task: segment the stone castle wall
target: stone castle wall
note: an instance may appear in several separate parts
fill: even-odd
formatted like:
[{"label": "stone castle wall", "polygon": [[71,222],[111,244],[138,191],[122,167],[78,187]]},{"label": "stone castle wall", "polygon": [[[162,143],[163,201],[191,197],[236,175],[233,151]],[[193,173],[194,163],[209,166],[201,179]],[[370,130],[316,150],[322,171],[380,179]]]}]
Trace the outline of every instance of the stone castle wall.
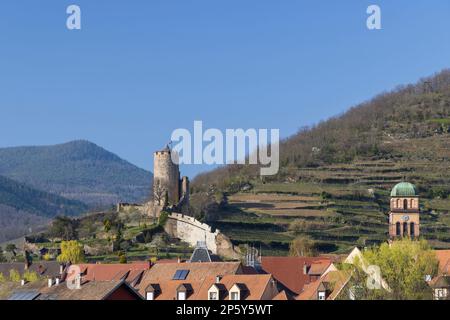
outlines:
[{"label": "stone castle wall", "polygon": [[239,259],[241,255],[239,249],[232,244],[229,238],[224,235],[217,228],[213,233],[211,226],[200,222],[192,217],[176,213],[170,214],[164,230],[170,235],[183,241],[188,243],[192,246],[196,246],[198,241],[205,241],[208,248],[212,253],[231,259]]}]

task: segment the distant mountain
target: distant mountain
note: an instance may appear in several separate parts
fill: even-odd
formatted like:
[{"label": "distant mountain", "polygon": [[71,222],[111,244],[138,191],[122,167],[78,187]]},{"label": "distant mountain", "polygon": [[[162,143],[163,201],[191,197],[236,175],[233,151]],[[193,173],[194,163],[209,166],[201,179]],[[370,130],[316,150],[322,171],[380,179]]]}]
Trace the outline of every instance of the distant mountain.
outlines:
[{"label": "distant mountain", "polygon": [[18,237],[46,223],[49,219],[59,215],[76,215],[82,213],[88,209],[87,205],[79,201],[66,199],[60,196],[37,190],[7,178],[0,176],[0,242]]},{"label": "distant mountain", "polygon": [[69,199],[78,200],[88,204],[91,208],[108,206],[120,202],[142,202],[149,196],[152,177],[150,172],[139,168],[120,158],[116,155],[88,141],[74,141],[68,143],[51,146],[39,146],[0,148],[0,174],[6,177],[25,184],[33,188],[58,195]]}]

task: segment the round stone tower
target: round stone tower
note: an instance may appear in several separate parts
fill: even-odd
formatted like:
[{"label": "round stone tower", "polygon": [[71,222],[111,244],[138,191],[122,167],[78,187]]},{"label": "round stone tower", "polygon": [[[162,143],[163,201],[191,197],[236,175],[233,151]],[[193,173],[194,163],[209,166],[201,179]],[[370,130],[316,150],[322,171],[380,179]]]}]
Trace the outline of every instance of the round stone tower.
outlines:
[{"label": "round stone tower", "polygon": [[153,191],[155,204],[158,206],[164,205],[167,199],[168,205],[177,205],[180,199],[180,178],[179,165],[174,163],[172,160],[172,152],[168,146],[164,149],[154,153],[154,182]]}]

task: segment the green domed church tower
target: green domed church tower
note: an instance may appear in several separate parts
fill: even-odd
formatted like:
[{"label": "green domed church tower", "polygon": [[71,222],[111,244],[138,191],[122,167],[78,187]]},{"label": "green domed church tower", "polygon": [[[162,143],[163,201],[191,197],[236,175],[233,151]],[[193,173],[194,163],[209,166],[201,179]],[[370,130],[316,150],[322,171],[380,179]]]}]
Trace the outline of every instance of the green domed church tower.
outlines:
[{"label": "green domed church tower", "polygon": [[391,192],[389,223],[389,233],[391,239],[399,237],[410,237],[412,238],[420,236],[420,217],[419,196],[416,188],[413,184],[406,182],[401,182],[394,187]]}]

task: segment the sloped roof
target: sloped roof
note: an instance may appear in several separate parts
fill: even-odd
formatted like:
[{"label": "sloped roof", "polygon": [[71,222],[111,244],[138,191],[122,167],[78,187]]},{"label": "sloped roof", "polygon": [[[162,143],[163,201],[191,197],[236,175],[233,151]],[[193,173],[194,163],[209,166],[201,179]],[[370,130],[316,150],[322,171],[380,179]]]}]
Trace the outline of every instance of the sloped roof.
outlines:
[{"label": "sloped roof", "polygon": [[318,292],[320,288],[324,288],[331,291],[328,296],[326,300],[333,300],[337,298],[337,297],[348,282],[351,276],[346,272],[342,271],[331,271],[319,279],[305,286],[303,291],[298,295],[297,300],[318,300]]},{"label": "sloped roof", "polygon": [[[177,290],[189,287],[187,291],[187,300],[208,300],[208,292],[214,285],[220,292],[220,300],[229,300],[229,292],[236,284],[241,291],[241,299],[244,300],[263,300],[262,299],[267,287],[270,286],[273,279],[271,275],[240,275],[229,274],[222,277],[218,284],[216,277],[210,276],[205,277],[188,281],[174,280],[170,280],[162,281],[157,284],[151,284],[151,286],[146,286],[147,289],[152,288],[157,285],[159,290],[155,296],[155,300],[176,300]],[[273,288],[276,293],[276,285],[273,281]],[[145,295],[145,289],[144,291],[140,291],[142,295]]]},{"label": "sloped roof", "polygon": [[[28,267],[28,271],[33,272],[41,276],[49,277],[53,278],[60,275],[60,263],[55,261],[38,261],[33,263]],[[9,276],[10,270],[14,270],[18,271],[22,276],[26,270],[24,262],[16,263],[0,263],[0,273],[7,277]]]},{"label": "sloped roof", "polygon": [[450,274],[450,250],[435,250],[435,253],[437,258],[439,262],[439,269],[440,273],[446,274]]},{"label": "sloped roof", "polygon": [[[242,268],[240,262],[213,262],[209,263],[156,263],[151,269],[146,271],[138,287],[141,294],[144,295],[148,285],[153,284],[159,284],[161,288],[161,294],[159,297],[160,300],[171,300],[175,298],[177,288],[180,284],[187,283],[191,284],[194,292],[198,292],[205,283],[206,280],[211,281],[210,279],[216,279],[217,276],[223,276],[231,274],[238,274],[242,273]],[[179,270],[188,270],[189,272],[185,280],[172,280],[174,275]]]},{"label": "sloped roof", "polygon": [[88,281],[82,285],[80,289],[73,290],[68,288],[66,285],[62,284],[51,287],[46,287],[41,290],[41,294],[38,298],[38,300],[102,300],[106,299],[120,287],[124,287],[137,297],[135,299],[143,299],[140,295],[124,281]]},{"label": "sloped roof", "polygon": [[207,248],[197,247],[194,251],[190,259],[190,262],[212,262],[211,257]]},{"label": "sloped roof", "polygon": [[82,273],[83,280],[90,281],[110,281],[114,280],[117,281],[124,280],[128,283],[134,286],[140,281],[145,271],[150,269],[150,262],[135,262],[137,263],[123,264],[78,264]]},{"label": "sloped roof", "polygon": [[[325,271],[332,262],[330,258],[322,257],[262,257],[262,268],[266,273],[270,274],[286,288],[296,295],[302,292],[304,285],[309,283],[310,279],[310,275],[304,273],[304,265],[313,268],[313,273],[321,270]],[[317,264],[319,266],[313,266]]]},{"label": "sloped roof", "polygon": [[[26,296],[19,297],[24,293],[39,292],[43,287],[47,285],[47,280],[40,280],[35,282],[28,282],[22,287],[20,283],[12,282],[8,282],[0,283],[0,300],[10,299],[13,300],[25,300]],[[39,295],[37,295],[32,299],[34,299]],[[27,296],[30,297],[30,295]]]},{"label": "sloped roof", "polygon": [[430,282],[430,286],[433,288],[450,288],[450,276],[445,275],[441,275],[436,277]]},{"label": "sloped roof", "polygon": [[[266,289],[270,283],[273,279],[271,275],[267,274],[261,275],[227,275],[223,276],[220,282],[226,289],[227,293],[236,285],[240,289],[244,295],[240,297],[243,300],[262,300],[264,294]],[[196,298],[198,300],[207,300],[208,298],[207,293],[211,286],[215,283],[215,279],[210,278],[207,285],[203,286]],[[224,296],[224,300],[229,300],[229,295]]]},{"label": "sloped roof", "polygon": [[279,292],[272,300],[280,300],[278,301],[290,300],[286,293],[286,291],[282,290],[284,291]]}]

